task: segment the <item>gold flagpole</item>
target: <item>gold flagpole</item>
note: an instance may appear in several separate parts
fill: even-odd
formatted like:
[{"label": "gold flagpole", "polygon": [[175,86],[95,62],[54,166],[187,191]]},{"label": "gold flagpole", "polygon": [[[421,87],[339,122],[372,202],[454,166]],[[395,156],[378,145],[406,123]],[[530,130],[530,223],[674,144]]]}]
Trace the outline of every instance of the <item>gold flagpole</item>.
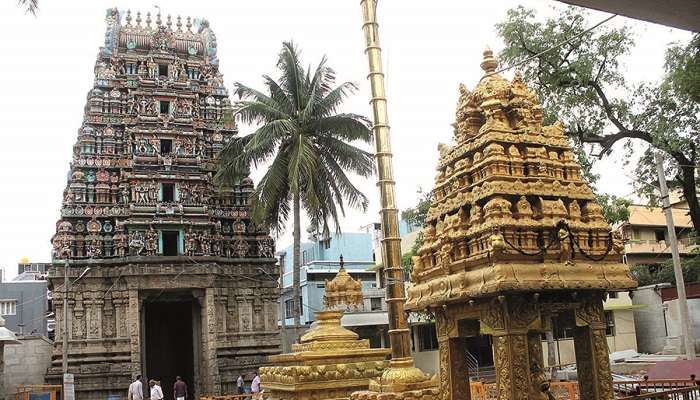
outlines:
[{"label": "gold flagpole", "polygon": [[383,374],[379,387],[370,387],[372,391],[389,392],[401,392],[425,387],[430,381],[424,373],[414,366],[410,348],[410,332],[404,307],[406,299],[401,258],[398,211],[395,204],[395,197],[391,145],[384,82],[376,16],[377,0],[360,0],[363,16],[363,29],[369,66],[369,78],[372,94],[371,103],[373,112],[376,159],[378,170],[378,186],[380,194],[381,206],[382,251],[386,286],[386,299],[392,360],[390,366]]}]

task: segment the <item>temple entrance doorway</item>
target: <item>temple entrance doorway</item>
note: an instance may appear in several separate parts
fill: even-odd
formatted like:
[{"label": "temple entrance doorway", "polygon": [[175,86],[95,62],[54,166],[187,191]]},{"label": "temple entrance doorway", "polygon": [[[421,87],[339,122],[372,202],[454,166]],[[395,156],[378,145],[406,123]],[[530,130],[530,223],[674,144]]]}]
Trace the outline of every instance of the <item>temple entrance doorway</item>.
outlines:
[{"label": "temple entrance doorway", "polygon": [[188,386],[188,400],[194,398],[198,391],[196,386],[198,373],[197,356],[200,334],[200,319],[201,311],[198,301],[188,292],[165,292],[146,297],[143,304],[142,319],[142,325],[145,329],[142,333],[145,359],[143,364],[145,376],[149,379],[160,380],[165,399],[173,398],[172,388],[177,376],[181,376]]}]

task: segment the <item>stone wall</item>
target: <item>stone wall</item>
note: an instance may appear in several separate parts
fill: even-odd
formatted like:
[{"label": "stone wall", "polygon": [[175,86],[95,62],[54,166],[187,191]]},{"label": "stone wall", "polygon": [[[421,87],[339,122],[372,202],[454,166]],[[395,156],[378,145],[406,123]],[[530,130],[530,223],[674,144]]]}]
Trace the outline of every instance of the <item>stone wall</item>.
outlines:
[{"label": "stone wall", "polygon": [[51,362],[52,342],[44,336],[26,336],[17,338],[23,343],[21,344],[4,346],[4,359],[5,361],[3,378],[6,394],[0,394],[0,399],[14,399],[14,393],[18,385],[39,384],[43,384],[46,372]]}]

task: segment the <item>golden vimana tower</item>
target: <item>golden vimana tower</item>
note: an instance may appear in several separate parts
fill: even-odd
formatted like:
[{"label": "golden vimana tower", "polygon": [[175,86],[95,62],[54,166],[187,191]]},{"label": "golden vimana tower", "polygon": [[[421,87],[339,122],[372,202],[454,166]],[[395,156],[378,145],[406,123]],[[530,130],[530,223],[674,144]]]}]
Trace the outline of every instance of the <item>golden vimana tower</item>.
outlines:
[{"label": "golden vimana tower", "polygon": [[487,49],[481,64],[485,74],[471,93],[461,84],[456,117],[454,146],[441,145],[433,198],[423,235],[424,241],[414,258],[413,285],[408,290],[407,309],[415,311],[430,311],[436,315],[440,355],[440,391],[446,400],[469,390],[467,377],[469,372],[464,364],[465,337],[492,335],[499,399],[547,399],[540,338],[554,315],[565,315],[574,331],[581,399],[613,399],[602,303],[606,291],[627,290],[636,286],[626,265],[621,263],[622,241],[613,236],[591,189],[585,182],[560,122],[544,127],[542,109],[535,95],[517,73],[511,82],[496,73],[498,62]]}]

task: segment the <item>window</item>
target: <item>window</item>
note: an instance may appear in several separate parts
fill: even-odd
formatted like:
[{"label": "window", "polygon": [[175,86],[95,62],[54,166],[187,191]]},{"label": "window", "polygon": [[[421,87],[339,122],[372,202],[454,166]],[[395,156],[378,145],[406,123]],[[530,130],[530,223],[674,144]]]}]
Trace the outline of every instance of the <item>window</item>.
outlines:
[{"label": "window", "polygon": [[168,75],[168,65],[166,64],[159,64],[158,67],[158,75],[167,77]]},{"label": "window", "polygon": [[[285,308],[285,318],[293,318],[294,314],[294,306],[292,300],[293,299],[289,299],[284,302]],[[299,299],[300,313],[300,315],[304,316],[304,310],[302,298],[301,296]]]},{"label": "window", "polygon": [[306,250],[302,251],[302,264],[306,264],[309,260],[308,259],[308,254]]},{"label": "window", "polygon": [[126,72],[128,75],[132,75],[136,74],[137,70],[135,64],[133,63],[127,63],[126,66]]},{"label": "window", "polygon": [[0,315],[16,315],[16,309],[17,301],[15,300],[0,300]]},{"label": "window", "polygon": [[170,112],[170,102],[168,101],[160,101],[159,104],[160,113],[163,114],[169,114]]},{"label": "window", "polygon": [[374,297],[370,298],[370,310],[373,311],[378,311],[382,310],[382,298],[380,297]]},{"label": "window", "polygon": [[327,238],[327,239],[322,241],[324,249],[329,249],[330,247],[331,242],[331,238]]},{"label": "window", "polygon": [[172,150],[172,140],[170,139],[161,139],[160,142],[160,150],[161,154],[170,154]]},{"label": "window", "polygon": [[325,284],[317,284],[316,287],[319,288],[325,288]]},{"label": "window", "polygon": [[618,292],[608,292],[608,298],[611,299],[618,298]]},{"label": "window", "polygon": [[665,239],[665,234],[664,230],[655,230],[655,239],[657,242],[666,240]]},{"label": "window", "polygon": [[294,315],[293,308],[293,303],[292,299],[290,299],[285,301],[285,318],[293,318],[293,313]]},{"label": "window", "polygon": [[614,313],[611,311],[604,311],[606,326],[606,335],[609,336],[615,336],[615,324]]},{"label": "window", "polygon": [[552,319],[554,334],[555,338],[560,339],[570,339],[574,337],[575,318],[573,312],[565,312],[556,315]]},{"label": "window", "polygon": [[164,202],[171,202],[175,201],[175,196],[174,183],[162,183],[161,186],[161,200]]},{"label": "window", "polygon": [[179,231],[162,231],[162,248],[164,256],[175,256],[179,255],[178,245],[179,245]]},{"label": "window", "polygon": [[436,330],[434,322],[429,324],[424,324],[416,326],[419,342],[419,351],[429,351],[438,349],[438,344]]}]

